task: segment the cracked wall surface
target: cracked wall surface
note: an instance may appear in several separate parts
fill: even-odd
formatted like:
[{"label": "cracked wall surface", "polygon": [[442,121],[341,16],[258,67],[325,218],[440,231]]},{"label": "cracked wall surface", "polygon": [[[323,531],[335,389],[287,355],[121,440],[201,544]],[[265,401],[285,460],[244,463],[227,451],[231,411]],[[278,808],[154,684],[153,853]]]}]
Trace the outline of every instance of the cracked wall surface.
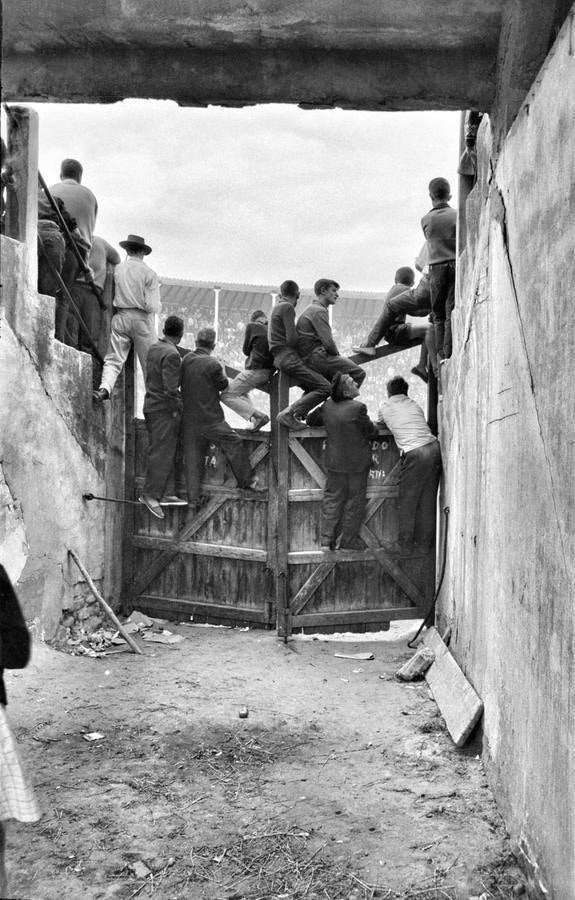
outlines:
[{"label": "cracked wall surface", "polygon": [[452,650],[484,702],[484,748],[491,779],[511,833],[532,872],[534,884],[556,898],[572,898],[575,881],[575,611],[575,443],[572,352],[575,336],[572,293],[575,280],[575,59],[571,23],[567,21],[495,160],[491,156],[490,125],[482,125],[480,178],[467,204],[468,238],[459,269],[458,302],[454,322],[454,355],[446,368],[441,420],[446,476],[442,502],[450,508],[447,571],[440,601],[440,622],[453,625]]},{"label": "cracked wall surface", "polygon": [[117,428],[121,425],[121,412],[94,410],[91,400],[92,386],[91,358],[54,340],[54,298],[40,295],[30,283],[27,246],[2,235],[3,305],[0,320],[0,536],[0,559],[14,579],[27,621],[35,623],[38,636],[49,639],[56,634],[63,609],[70,609],[81,575],[68,560],[67,549],[74,548],[94,578],[103,580],[109,602],[116,607],[120,581],[121,518],[110,504],[86,503],[81,495],[88,491],[100,495],[122,491],[123,443]]}]

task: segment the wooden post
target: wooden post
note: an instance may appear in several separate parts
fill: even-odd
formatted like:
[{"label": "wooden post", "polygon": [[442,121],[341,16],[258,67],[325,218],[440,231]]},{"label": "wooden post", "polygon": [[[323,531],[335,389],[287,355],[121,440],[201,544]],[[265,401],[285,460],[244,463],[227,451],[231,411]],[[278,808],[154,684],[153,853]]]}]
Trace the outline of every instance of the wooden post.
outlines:
[{"label": "wooden post", "polygon": [[[277,483],[276,559],[275,581],[276,609],[278,632],[286,642],[291,632],[290,607],[289,601],[288,576],[289,474],[289,430],[281,427],[273,420],[274,430],[272,434],[273,443],[272,450],[276,463]],[[278,380],[277,405],[280,411],[289,405],[289,377],[280,372]]]},{"label": "wooden post", "polygon": [[6,235],[25,244],[27,249],[27,277],[30,285],[37,286],[37,219],[38,197],[38,115],[34,110],[16,106],[5,107],[7,111],[7,146],[9,161],[12,169],[14,185],[7,190],[6,203]]},{"label": "wooden post", "polygon": [[[135,424],[136,356],[132,347],[123,371],[124,394],[124,498],[130,500],[134,500],[135,476]],[[132,540],[135,528],[135,507],[131,505],[125,508],[123,535],[123,548],[122,607],[126,615],[130,613],[129,605],[134,581],[133,554]]]}]

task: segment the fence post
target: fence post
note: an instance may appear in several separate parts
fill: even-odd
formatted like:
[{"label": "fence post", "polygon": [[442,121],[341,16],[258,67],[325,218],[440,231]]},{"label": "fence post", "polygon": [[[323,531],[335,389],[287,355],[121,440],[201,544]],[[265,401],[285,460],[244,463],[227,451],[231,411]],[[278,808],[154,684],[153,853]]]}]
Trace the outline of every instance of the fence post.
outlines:
[{"label": "fence post", "polygon": [[38,114],[32,109],[10,105],[7,116],[7,143],[8,157],[12,170],[14,185],[7,189],[5,232],[7,236],[25,244],[27,278],[30,285],[37,287],[37,216],[38,194]]},{"label": "fence post", "polygon": [[286,642],[291,632],[288,581],[288,531],[289,519],[288,515],[289,493],[289,430],[278,424],[276,418],[278,412],[289,405],[289,376],[281,372],[275,376],[272,386],[272,401],[270,406],[272,419],[271,452],[273,457],[275,474],[275,564],[274,571],[277,629]]}]

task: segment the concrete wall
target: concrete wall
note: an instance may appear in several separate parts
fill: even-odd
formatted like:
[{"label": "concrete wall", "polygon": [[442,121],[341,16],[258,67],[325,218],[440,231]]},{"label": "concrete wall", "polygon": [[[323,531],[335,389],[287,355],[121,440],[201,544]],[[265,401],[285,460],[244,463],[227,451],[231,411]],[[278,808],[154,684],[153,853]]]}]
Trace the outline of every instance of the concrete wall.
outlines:
[{"label": "concrete wall", "polygon": [[516,840],[541,892],[558,900],[575,898],[575,417],[573,349],[575,342],[575,61],[571,20],[566,22],[496,159],[491,153],[490,125],[484,125],[480,134],[481,172],[467,205],[469,227],[467,247],[461,259],[454,356],[445,367],[441,424],[446,470],[443,502],[450,507],[447,572],[440,602],[440,621],[453,626],[452,651],[485,703],[484,748],[490,776],[512,837]]},{"label": "concrete wall", "polygon": [[[123,495],[123,439],[121,389],[111,409],[103,411],[92,406],[92,358],[54,340],[54,299],[36,293],[36,239],[24,243],[2,236],[3,300],[0,323],[0,559],[16,583],[27,620],[35,622],[41,638],[55,637],[63,609],[78,612],[85,607],[87,592],[80,575],[66,555],[69,547],[76,551],[113,606],[117,606],[120,590],[121,520],[116,506],[82,500],[82,493]],[[87,627],[98,625],[93,612]],[[80,611],[80,619],[90,617]]]}]

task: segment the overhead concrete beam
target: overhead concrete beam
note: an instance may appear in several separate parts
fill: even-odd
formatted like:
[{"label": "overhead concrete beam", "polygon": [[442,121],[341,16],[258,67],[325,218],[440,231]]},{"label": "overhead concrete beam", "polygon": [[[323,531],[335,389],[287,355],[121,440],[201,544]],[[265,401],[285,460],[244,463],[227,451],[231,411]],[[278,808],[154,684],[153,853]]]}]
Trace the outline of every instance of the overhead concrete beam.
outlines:
[{"label": "overhead concrete beam", "polygon": [[358,109],[489,109],[493,100],[502,0],[385,0],[363,0],[351,3],[346,0],[150,0],[26,0],[4,0],[4,93],[9,101],[112,102],[128,97],[170,98],[183,105],[290,102],[313,106],[339,106]]}]

